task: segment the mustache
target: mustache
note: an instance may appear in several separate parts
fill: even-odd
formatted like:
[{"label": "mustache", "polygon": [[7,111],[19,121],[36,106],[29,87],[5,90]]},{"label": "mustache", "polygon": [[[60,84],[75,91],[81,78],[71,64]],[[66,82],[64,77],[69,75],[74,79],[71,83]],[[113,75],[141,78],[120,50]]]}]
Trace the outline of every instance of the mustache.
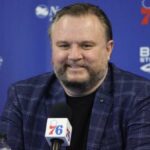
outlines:
[{"label": "mustache", "polygon": [[68,62],[63,65],[66,67],[81,67],[88,68],[88,65],[84,64],[86,63],[76,62]]}]

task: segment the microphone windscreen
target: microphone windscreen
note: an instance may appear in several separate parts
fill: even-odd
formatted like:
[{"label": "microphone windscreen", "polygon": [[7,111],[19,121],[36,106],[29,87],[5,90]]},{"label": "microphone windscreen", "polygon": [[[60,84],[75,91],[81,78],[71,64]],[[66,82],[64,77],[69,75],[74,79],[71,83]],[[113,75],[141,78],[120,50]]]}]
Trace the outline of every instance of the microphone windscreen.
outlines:
[{"label": "microphone windscreen", "polygon": [[71,108],[69,107],[70,106],[63,102],[60,103],[56,103],[55,106],[54,104],[51,110],[50,116],[48,117],[53,118],[68,118],[69,120],[70,121],[71,121],[72,113]]},{"label": "microphone windscreen", "polygon": [[52,146],[54,145],[54,141],[59,145],[61,144],[63,146],[69,146],[70,144],[72,132],[72,127],[70,123],[71,117],[71,108],[65,103],[57,103],[52,107],[51,112],[51,114],[47,120],[45,135],[45,137],[47,141],[50,146],[52,145]]}]

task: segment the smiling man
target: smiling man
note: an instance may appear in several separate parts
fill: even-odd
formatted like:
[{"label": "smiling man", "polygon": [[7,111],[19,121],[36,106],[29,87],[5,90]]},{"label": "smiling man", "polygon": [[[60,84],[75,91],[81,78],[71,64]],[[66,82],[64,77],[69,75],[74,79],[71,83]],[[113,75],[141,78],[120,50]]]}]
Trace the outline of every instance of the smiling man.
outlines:
[{"label": "smiling man", "polygon": [[109,60],[113,45],[113,39],[107,40],[105,32],[105,26],[99,21],[98,17],[93,14],[89,14],[78,16],[69,15],[65,15],[53,24],[51,31],[53,55],[52,56],[54,67],[55,72],[58,78],[61,82],[67,94],[71,96],[83,96],[91,93],[95,91],[100,85],[104,79],[107,73],[108,67],[108,60]]},{"label": "smiling man", "polygon": [[12,150],[48,150],[49,147],[44,137],[46,123],[46,119],[51,115],[51,109],[55,103],[64,102],[70,106],[72,112],[71,121],[73,131],[71,139],[71,145],[61,149],[74,150],[150,150],[150,144],[150,81],[126,71],[121,70],[111,63],[109,62],[114,44],[111,25],[109,20],[103,11],[98,7],[90,4],[82,3],[78,3],[65,7],[57,13],[49,29],[49,34],[52,47],[52,59],[54,70],[54,72],[41,75],[22,81],[20,81],[12,85],[9,91],[8,100],[1,117],[0,128],[7,136],[9,145],[11,146]]}]

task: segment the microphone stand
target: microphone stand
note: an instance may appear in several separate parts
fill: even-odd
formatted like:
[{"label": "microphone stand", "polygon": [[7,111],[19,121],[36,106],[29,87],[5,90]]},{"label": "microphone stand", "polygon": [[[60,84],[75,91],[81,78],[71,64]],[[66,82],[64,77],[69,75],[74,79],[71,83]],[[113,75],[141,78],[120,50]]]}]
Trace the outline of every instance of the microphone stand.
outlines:
[{"label": "microphone stand", "polygon": [[61,148],[61,143],[62,145],[63,141],[59,139],[53,139],[51,140],[52,144],[52,150],[60,150]]}]

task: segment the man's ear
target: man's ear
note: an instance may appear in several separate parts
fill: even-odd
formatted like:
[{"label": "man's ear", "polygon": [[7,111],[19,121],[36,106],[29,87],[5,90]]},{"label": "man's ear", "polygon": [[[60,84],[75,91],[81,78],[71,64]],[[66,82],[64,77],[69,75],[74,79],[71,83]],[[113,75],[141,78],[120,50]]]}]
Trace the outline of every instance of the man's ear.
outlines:
[{"label": "man's ear", "polygon": [[110,59],[111,55],[114,45],[114,41],[113,40],[109,40],[107,43],[107,46],[106,47],[108,55],[107,54],[108,57],[108,61]]}]

